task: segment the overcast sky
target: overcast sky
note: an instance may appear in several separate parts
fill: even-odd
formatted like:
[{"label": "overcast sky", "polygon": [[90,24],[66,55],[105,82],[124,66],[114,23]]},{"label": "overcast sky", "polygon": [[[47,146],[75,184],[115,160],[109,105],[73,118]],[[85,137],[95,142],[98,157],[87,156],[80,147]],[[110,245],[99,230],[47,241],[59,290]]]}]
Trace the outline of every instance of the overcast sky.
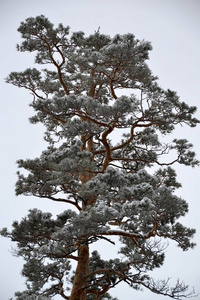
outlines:
[{"label": "overcast sky", "polygon": [[[0,227],[11,227],[12,220],[19,220],[26,215],[29,209],[36,207],[45,211],[50,211],[55,214],[62,212],[65,206],[44,200],[35,199],[31,197],[16,197],[14,193],[14,187],[16,179],[16,160],[20,158],[33,158],[39,155],[45,147],[42,136],[43,131],[42,127],[29,124],[28,118],[33,113],[28,106],[31,100],[29,93],[7,84],[3,80],[12,71],[22,71],[28,67],[32,67],[33,59],[32,55],[16,52],[16,43],[20,43],[20,37],[17,31],[19,24],[27,18],[43,14],[56,24],[61,22],[65,25],[69,25],[72,31],[82,30],[87,34],[93,33],[100,26],[101,32],[112,36],[118,33],[133,33],[139,39],[144,39],[152,42],[153,50],[150,56],[149,65],[154,74],[158,76],[160,85],[165,89],[169,88],[176,91],[182,100],[189,104],[199,107],[200,91],[200,0],[36,0],[32,1],[26,0],[0,0],[0,34],[1,38],[0,57],[0,88],[1,94],[0,125],[1,147],[0,164],[1,168],[0,191]],[[189,201],[190,213],[181,221],[186,225],[197,229],[195,240],[198,244],[195,249],[184,252],[172,245],[166,251],[167,259],[163,267],[152,274],[156,278],[172,277],[175,281],[178,277],[200,292],[200,202],[199,198],[200,182],[200,169],[176,166],[179,181],[184,185],[177,193]],[[6,239],[1,238],[0,257],[1,261],[0,274],[0,299],[6,300],[13,296],[15,291],[25,289],[23,285],[24,280],[20,274],[23,262],[20,258],[13,257],[10,252],[12,244]],[[147,292],[137,292],[127,287],[122,288],[113,290],[113,295],[118,296],[120,300],[162,300],[164,297]],[[200,160],[200,127],[193,129],[182,127],[177,130],[173,137],[189,139],[193,144]],[[200,108],[196,116],[200,119]],[[200,299],[200,295],[194,299]]]}]

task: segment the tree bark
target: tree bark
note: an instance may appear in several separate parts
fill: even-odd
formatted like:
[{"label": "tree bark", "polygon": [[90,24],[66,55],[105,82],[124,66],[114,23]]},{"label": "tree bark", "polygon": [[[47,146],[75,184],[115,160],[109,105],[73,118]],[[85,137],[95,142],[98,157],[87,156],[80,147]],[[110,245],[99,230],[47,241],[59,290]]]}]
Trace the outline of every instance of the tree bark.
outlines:
[{"label": "tree bark", "polygon": [[86,300],[86,296],[87,296],[86,292],[84,289],[85,283],[85,279],[89,271],[89,246],[87,245],[80,245],[78,251],[78,257],[79,257],[74,278],[73,285],[71,293],[69,300]]}]

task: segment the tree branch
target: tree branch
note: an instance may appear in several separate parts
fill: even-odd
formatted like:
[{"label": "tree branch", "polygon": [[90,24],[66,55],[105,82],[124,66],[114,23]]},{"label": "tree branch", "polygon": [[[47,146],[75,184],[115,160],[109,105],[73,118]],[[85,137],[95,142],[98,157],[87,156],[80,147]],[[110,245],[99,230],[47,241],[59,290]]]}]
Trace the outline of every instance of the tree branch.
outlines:
[{"label": "tree branch", "polygon": [[53,196],[47,195],[46,196],[34,194],[33,195],[40,198],[46,198],[52,200],[52,201],[61,202],[67,203],[73,205],[80,211],[82,210],[80,206],[79,207],[78,203],[70,200],[59,198],[54,198]]},{"label": "tree branch", "polygon": [[[43,38],[40,36],[38,36],[39,38],[40,39],[46,44],[49,52],[50,58],[53,63],[57,69],[58,75],[59,80],[67,96],[68,95],[70,94],[63,80],[62,75],[61,68],[65,62],[65,58],[63,54],[60,53],[62,53],[58,47],[56,47],[57,50],[61,56],[63,61],[62,62],[60,65],[56,62],[52,54],[52,50],[51,47],[45,38]],[[54,45],[55,47],[55,44]]]},{"label": "tree branch", "polygon": [[102,134],[102,139],[99,140],[102,141],[103,144],[106,150],[106,155],[102,169],[102,173],[104,173],[104,172],[109,164],[109,163],[111,160],[111,150],[107,140],[107,136],[113,131],[115,122]]}]

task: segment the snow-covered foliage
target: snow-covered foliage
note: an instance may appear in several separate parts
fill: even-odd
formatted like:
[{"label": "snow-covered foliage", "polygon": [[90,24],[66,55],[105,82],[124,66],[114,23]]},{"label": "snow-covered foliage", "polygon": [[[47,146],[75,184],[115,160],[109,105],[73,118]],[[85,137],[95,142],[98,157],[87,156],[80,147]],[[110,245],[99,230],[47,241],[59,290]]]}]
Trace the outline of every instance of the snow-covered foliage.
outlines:
[{"label": "snow-covered foliage", "polygon": [[[18,172],[18,180],[16,184],[16,195],[24,194],[66,203],[72,207],[53,219],[51,214],[34,209],[20,222],[14,222],[12,233],[3,228],[0,234],[17,242],[16,254],[23,257],[25,261],[22,273],[27,279],[27,291],[16,293],[16,299],[42,300],[51,299],[56,295],[71,300],[114,299],[108,294],[109,290],[124,281],[136,290],[145,287],[156,293],[178,299],[185,296],[186,287],[178,282],[174,288],[169,288],[167,281],[154,282],[147,272],[161,266],[164,260],[165,248],[163,240],[174,240],[181,249],[186,250],[194,246],[191,239],[196,231],[180,224],[177,220],[188,212],[187,202],[175,194],[175,190],[181,186],[176,180],[176,172],[171,168],[171,164],[178,163],[193,166],[198,164],[190,143],[183,139],[173,139],[171,143],[165,144],[162,138],[172,132],[178,124],[194,127],[200,122],[192,116],[197,109],[180,101],[176,93],[170,90],[165,91],[159,87],[146,62],[152,49],[150,42],[136,40],[133,34],[117,35],[112,38],[102,34],[98,31],[88,37],[82,32],[69,33],[69,27],[65,27],[60,23],[56,29],[43,15],[23,21],[18,29],[24,40],[17,50],[36,52],[35,63],[47,67],[43,69],[29,68],[21,72],[13,72],[7,77],[7,82],[30,90],[33,95],[32,107],[35,111],[35,115],[29,119],[33,124],[40,122],[47,128],[44,136],[48,146],[37,159],[18,160],[18,167],[29,172]],[[121,243],[118,256],[109,260],[104,260],[96,250],[89,254],[89,246],[99,241],[115,244],[114,239],[117,235]],[[153,166],[159,166],[153,175],[148,173],[148,169]],[[113,136],[121,136],[121,140],[116,142]]]}]

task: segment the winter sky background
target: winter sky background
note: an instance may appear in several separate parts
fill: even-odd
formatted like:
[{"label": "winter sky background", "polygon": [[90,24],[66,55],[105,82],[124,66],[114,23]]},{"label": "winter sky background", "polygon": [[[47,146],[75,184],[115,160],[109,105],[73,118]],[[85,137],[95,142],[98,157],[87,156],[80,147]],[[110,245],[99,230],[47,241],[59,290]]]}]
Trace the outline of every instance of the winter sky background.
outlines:
[{"label": "winter sky background", "polygon": [[[17,30],[21,22],[27,18],[43,14],[54,24],[62,23],[70,26],[72,31],[84,31],[87,35],[94,32],[100,26],[100,32],[113,36],[117,33],[123,34],[129,32],[135,34],[136,38],[151,41],[153,46],[153,50],[150,55],[149,65],[154,74],[158,76],[160,85],[165,89],[169,88],[176,91],[182,100],[189,104],[199,107],[196,117],[200,118],[200,6],[200,0],[36,0],[32,1],[26,0],[0,0],[0,34],[1,38],[0,57],[0,99],[1,103],[0,110],[0,135],[1,139],[0,156],[1,175],[0,182],[0,228],[5,227],[11,228],[13,220],[19,220],[26,215],[29,209],[36,207],[44,211],[49,211],[56,215],[67,208],[62,204],[56,204],[46,200],[35,199],[31,197],[15,196],[14,189],[17,167],[15,163],[17,159],[33,158],[39,156],[41,151],[45,149],[45,143],[43,139],[43,127],[29,124],[28,118],[33,114],[28,105],[31,100],[31,96],[28,92],[5,83],[4,78],[12,71],[20,71],[33,66],[33,55],[17,52],[15,44],[20,43],[20,36]],[[183,252],[172,243],[166,251],[166,262],[162,268],[155,271],[152,275],[156,278],[163,278],[172,277],[172,284],[178,277],[193,287],[199,295],[195,299],[200,300],[200,168],[192,168],[175,165],[179,181],[184,186],[176,192],[188,201],[190,210],[186,217],[181,220],[186,226],[197,228],[195,240],[198,245],[194,250]],[[10,251],[13,246],[8,239],[0,238],[0,300],[6,300],[12,297],[15,291],[26,289],[23,285],[24,279],[20,274],[23,263],[22,259],[13,257]],[[160,300],[167,298],[153,294],[145,290],[141,292],[135,291],[126,286],[113,289],[112,295],[118,296],[120,300]],[[178,128],[171,138],[186,138],[193,143],[198,157],[200,160],[200,126],[194,129],[184,127]],[[112,258],[112,247],[107,250]]]}]

